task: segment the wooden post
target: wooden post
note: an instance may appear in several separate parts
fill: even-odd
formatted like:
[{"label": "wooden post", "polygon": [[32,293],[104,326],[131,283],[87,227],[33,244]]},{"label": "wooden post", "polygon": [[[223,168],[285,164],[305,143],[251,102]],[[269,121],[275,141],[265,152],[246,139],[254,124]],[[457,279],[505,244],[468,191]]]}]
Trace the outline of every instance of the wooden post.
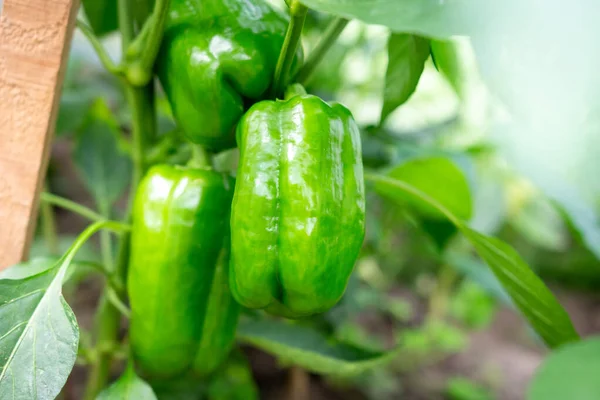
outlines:
[{"label": "wooden post", "polygon": [[61,87],[79,0],[5,0],[0,16],[0,270],[21,260],[26,256],[34,229],[37,213],[39,194],[45,176],[48,160],[50,143],[52,139]]}]

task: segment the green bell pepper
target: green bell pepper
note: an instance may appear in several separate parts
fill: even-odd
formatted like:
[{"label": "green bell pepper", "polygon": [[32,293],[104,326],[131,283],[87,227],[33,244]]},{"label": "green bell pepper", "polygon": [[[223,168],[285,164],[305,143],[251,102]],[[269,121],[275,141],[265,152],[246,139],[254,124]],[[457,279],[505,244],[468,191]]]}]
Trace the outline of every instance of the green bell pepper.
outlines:
[{"label": "green bell pepper", "polygon": [[131,350],[137,367],[144,376],[157,379],[167,379],[187,372],[195,359],[195,352],[200,343],[216,264],[228,232],[228,220],[234,184],[233,180],[210,170],[164,165],[159,165],[150,169],[138,188],[134,202],[128,278],[128,290],[131,308],[130,333]]},{"label": "green bell pepper", "polygon": [[230,265],[230,284],[232,293],[238,302],[249,308],[263,308],[274,314],[295,318],[322,312],[333,306],[342,296],[363,242],[365,229],[365,199],[360,137],[358,128],[350,112],[340,104],[327,104],[316,96],[300,94],[283,101],[264,101],[257,103],[244,115],[237,128],[240,159],[231,216],[232,258]]},{"label": "green bell pepper", "polygon": [[261,98],[270,86],[287,28],[287,18],[273,9],[262,0],[171,0],[170,14],[156,67],[158,76],[167,96],[177,123],[187,139],[214,151],[235,147],[235,126],[245,110],[245,104]]}]

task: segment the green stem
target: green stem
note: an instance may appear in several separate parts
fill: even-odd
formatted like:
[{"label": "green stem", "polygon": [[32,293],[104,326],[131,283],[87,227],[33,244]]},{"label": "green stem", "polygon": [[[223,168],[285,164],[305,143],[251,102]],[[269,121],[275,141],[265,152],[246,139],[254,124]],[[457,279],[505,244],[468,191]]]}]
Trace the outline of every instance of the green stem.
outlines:
[{"label": "green stem", "polygon": [[284,96],[284,99],[287,100],[295,96],[300,96],[305,95],[307,94],[306,90],[301,84],[297,83],[290,85],[286,88]]},{"label": "green stem", "polygon": [[329,49],[335,42],[347,25],[349,21],[348,19],[337,17],[328,26],[321,39],[297,75],[296,80],[301,83],[306,84],[310,79],[317,66],[324,58]]},{"label": "green stem", "polygon": [[76,27],[80,30],[90,43],[94,49],[99,59],[106,70],[115,75],[121,76],[123,71],[121,67],[116,65],[110,57],[106,51],[104,47],[93,32],[92,28],[90,27],[84,22],[78,19],[76,21]]},{"label": "green stem", "polygon": [[271,91],[271,96],[276,98],[281,95],[288,81],[291,68],[301,36],[302,31],[308,9],[297,0],[290,0],[290,7],[291,17],[276,67],[273,85]]},{"label": "green stem", "polygon": [[120,34],[121,34],[122,46],[123,55],[125,55],[125,51],[128,47],[132,41],[135,33],[134,26],[131,14],[130,4],[130,0],[118,0],[118,18]]},{"label": "green stem", "polygon": [[207,151],[200,145],[193,144],[191,145],[192,153],[192,157],[187,165],[193,168],[203,168],[210,167],[210,157]]},{"label": "green stem", "polygon": [[100,214],[84,206],[72,201],[62,197],[52,194],[48,192],[42,192],[40,198],[43,203],[51,204],[68,210],[92,221],[103,221],[107,219]]},{"label": "green stem", "polygon": [[50,254],[57,255],[59,251],[59,243],[58,239],[55,215],[51,203],[42,201],[40,208],[41,225],[42,225],[43,234],[47,248]]},{"label": "green stem", "polygon": [[77,238],[66,253],[63,264],[70,264],[76,254],[90,237],[100,230],[105,229],[118,233],[127,233],[130,229],[129,225],[115,221],[105,220],[98,221],[87,227]]},{"label": "green stem", "polygon": [[[145,157],[147,142],[154,139],[156,135],[156,115],[154,105],[154,95],[152,81],[142,87],[126,86],[126,97],[132,113],[132,150],[134,166],[132,180],[132,190],[127,211],[126,221],[131,221],[131,212],[134,193],[141,180],[147,166]],[[109,299],[110,287],[105,287],[96,314],[96,347],[98,354],[97,360],[91,367],[86,385],[84,400],[93,400],[107,383],[113,359],[113,350],[118,347],[118,336],[120,325],[120,313],[118,309]],[[126,52],[134,36],[134,22],[130,15],[129,0],[119,0],[119,22],[122,39],[123,59],[126,59]],[[125,287],[128,259],[128,253],[130,234],[125,234],[121,238],[114,275],[121,285]]]},{"label": "green stem", "polygon": [[157,0],[152,13],[145,22],[140,32],[127,49],[127,77],[130,83],[136,86],[145,86],[152,78],[152,68],[158,53],[164,32],[166,22],[168,15],[170,0]]}]

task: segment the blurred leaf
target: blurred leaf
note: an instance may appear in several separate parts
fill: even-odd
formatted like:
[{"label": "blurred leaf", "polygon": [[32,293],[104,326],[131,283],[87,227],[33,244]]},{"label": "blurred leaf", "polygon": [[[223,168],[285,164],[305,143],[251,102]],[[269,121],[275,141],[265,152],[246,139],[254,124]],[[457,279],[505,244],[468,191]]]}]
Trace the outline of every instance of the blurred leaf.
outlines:
[{"label": "blurred leaf", "polygon": [[[395,180],[401,181],[425,193],[437,202],[441,204],[453,214],[462,219],[470,219],[472,210],[470,190],[466,179],[463,173],[454,162],[447,158],[439,157],[424,157],[410,160],[392,169],[387,174]],[[385,183],[375,182],[375,188],[379,193],[413,209],[426,217],[437,220],[446,219],[444,213],[428,201],[424,201],[420,196],[396,188]]]},{"label": "blurred leaf", "polygon": [[481,234],[473,230],[463,223],[442,201],[438,200],[440,188],[430,183],[426,185],[415,186],[409,181],[391,178],[381,175],[368,174],[366,178],[376,183],[376,189],[392,199],[396,199],[401,205],[405,205],[406,193],[413,197],[413,203],[419,201],[436,210],[456,225],[463,234],[471,243],[481,258],[485,261],[496,276],[526,319],[549,347],[553,348],[565,343],[577,341],[579,337],[568,315],[545,284],[535,274],[515,251],[507,244],[498,239]]},{"label": "blurred leaf", "polygon": [[117,0],[82,0],[82,6],[85,13],[86,17],[94,32],[99,37],[117,30],[118,26],[118,21]]},{"label": "blurred leaf", "polygon": [[446,393],[449,400],[492,400],[493,396],[489,392],[470,380],[465,378],[451,378],[447,384]]},{"label": "blurred leaf", "polygon": [[0,280],[0,355],[0,399],[53,399],[58,395],[74,365],[78,349],[79,331],[74,313],[65,301],[61,292],[63,279],[70,261],[68,257],[42,273],[20,280]]},{"label": "blurred leaf", "polygon": [[468,78],[469,70],[463,64],[463,58],[461,52],[462,39],[452,39],[450,40],[431,40],[430,44],[432,57],[436,67],[446,78],[459,96],[464,96],[464,83]]},{"label": "blurred leaf", "polygon": [[75,132],[79,130],[84,121],[89,109],[93,102],[93,95],[77,89],[69,88],[65,88],[61,96],[56,125],[56,132],[57,136],[62,136],[66,134]]},{"label": "blurred leaf", "polygon": [[580,400],[600,399],[600,381],[598,377],[600,373],[600,337],[596,336],[577,343],[570,344],[562,347],[549,355],[538,369],[530,385],[527,396],[527,400],[561,400],[565,399]]},{"label": "blurred leaf", "polygon": [[136,375],[132,364],[129,364],[125,371],[118,380],[100,393],[96,399],[97,400],[153,400],[157,399],[150,385]]},{"label": "blurred leaf", "polygon": [[232,352],[225,365],[210,380],[207,396],[209,400],[259,400],[259,391],[254,381],[250,364],[243,354],[238,350]]},{"label": "blurred leaf", "polygon": [[424,68],[424,64],[430,54],[429,45],[429,40],[421,37],[409,34],[391,34],[388,43],[388,63],[385,82],[384,101],[380,119],[381,123],[387,118],[389,114],[402,104],[407,101],[416,88]]},{"label": "blurred leaf", "polygon": [[294,325],[280,321],[266,320],[262,321],[249,321],[241,322],[238,331],[238,338],[243,342],[275,355],[283,360],[290,361],[295,365],[299,366],[315,373],[337,375],[354,375],[389,361],[395,356],[395,351],[384,353],[367,351],[330,340],[317,331],[300,325]]},{"label": "blurred leaf", "polygon": [[122,195],[128,184],[131,176],[132,162],[129,156],[122,148],[119,141],[119,128],[107,105],[103,100],[99,99],[93,105],[77,138],[74,151],[74,160],[86,186],[93,196],[101,213],[107,215],[115,201]]},{"label": "blurred leaf", "polygon": [[[425,33],[435,36],[447,36],[464,33],[471,22],[467,17],[472,15],[479,4],[471,2],[441,2],[437,0],[423,0],[419,1],[401,0],[304,0],[303,3],[315,10],[340,16],[350,19],[357,19],[370,24],[384,25],[398,32],[410,32]],[[488,3],[480,6],[485,10]]]}]

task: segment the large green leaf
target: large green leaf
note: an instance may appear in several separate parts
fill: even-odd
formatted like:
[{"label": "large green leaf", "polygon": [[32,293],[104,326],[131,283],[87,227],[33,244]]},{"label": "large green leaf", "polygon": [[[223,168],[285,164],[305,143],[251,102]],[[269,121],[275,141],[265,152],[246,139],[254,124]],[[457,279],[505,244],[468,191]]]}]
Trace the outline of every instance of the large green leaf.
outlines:
[{"label": "large green leaf", "polygon": [[82,0],[82,4],[86,17],[94,32],[97,36],[101,36],[117,30],[118,26],[117,0]]},{"label": "large green leaf", "polygon": [[118,380],[99,394],[96,400],[136,400],[140,399],[147,400],[156,400],[157,398],[149,384],[136,375],[132,365],[130,364]]},{"label": "large green leaf", "polygon": [[368,23],[384,25],[398,32],[409,32],[420,33],[433,36],[448,37],[452,35],[468,32],[468,27],[475,24],[475,21],[470,21],[469,16],[473,16],[477,7],[484,9],[487,4],[480,5],[477,1],[460,0],[449,2],[441,2],[437,0],[422,0],[418,1],[410,0],[303,0],[304,4],[316,10],[352,19],[357,19]]},{"label": "large green leaf", "polygon": [[430,51],[429,46],[429,40],[422,37],[410,34],[393,34],[390,35],[388,43],[388,63],[385,80],[384,101],[380,119],[382,122],[399,106],[406,102],[415,90],[424,69],[425,62],[429,56]]},{"label": "large green leaf", "polygon": [[570,344],[559,349],[552,353],[538,369],[529,387],[527,400],[585,400],[600,399],[600,381],[598,377],[600,373],[600,337],[596,336],[577,343]]},{"label": "large green leaf", "polygon": [[[459,218],[467,220],[471,217],[472,209],[470,189],[465,175],[453,161],[445,157],[419,157],[407,161],[392,169],[388,172],[389,176],[417,188],[430,196]],[[395,188],[385,183],[376,182],[376,190],[380,193],[411,207],[427,218],[439,220],[446,220],[446,215],[436,207],[422,200],[420,196],[404,191],[399,191]]]},{"label": "large green leaf", "polygon": [[408,193],[413,199],[412,205],[419,200],[424,206],[434,208],[454,224],[472,244],[479,255],[488,265],[520,311],[549,347],[553,348],[562,344],[578,340],[578,336],[567,313],[544,283],[540,280],[515,251],[507,244],[498,239],[484,235],[471,229],[437,198],[444,199],[440,192],[451,188],[433,185],[429,183],[420,185],[420,181],[408,182],[401,179],[375,174],[367,174],[366,178],[375,184],[376,190],[393,200],[397,200],[399,204],[406,205],[405,199]]},{"label": "large green leaf", "polygon": [[0,399],[55,399],[65,382],[74,364],[77,354],[79,334],[75,316],[61,294],[63,280],[70,260],[62,262],[39,274],[20,280],[0,280],[0,356]]},{"label": "large green leaf", "polygon": [[128,185],[132,167],[132,162],[119,140],[119,130],[118,125],[105,102],[100,99],[92,106],[77,138],[74,151],[74,160],[83,178],[84,182],[96,201],[98,208],[104,215],[108,214],[112,205],[121,196]]},{"label": "large green leaf", "polygon": [[238,337],[242,342],[247,343],[277,356],[285,361],[289,361],[298,366],[319,374],[348,375],[357,374],[389,361],[396,355],[395,351],[384,353],[367,351],[355,347],[330,340],[318,331],[302,326],[279,321],[264,320],[262,321],[242,321],[238,329]]}]

